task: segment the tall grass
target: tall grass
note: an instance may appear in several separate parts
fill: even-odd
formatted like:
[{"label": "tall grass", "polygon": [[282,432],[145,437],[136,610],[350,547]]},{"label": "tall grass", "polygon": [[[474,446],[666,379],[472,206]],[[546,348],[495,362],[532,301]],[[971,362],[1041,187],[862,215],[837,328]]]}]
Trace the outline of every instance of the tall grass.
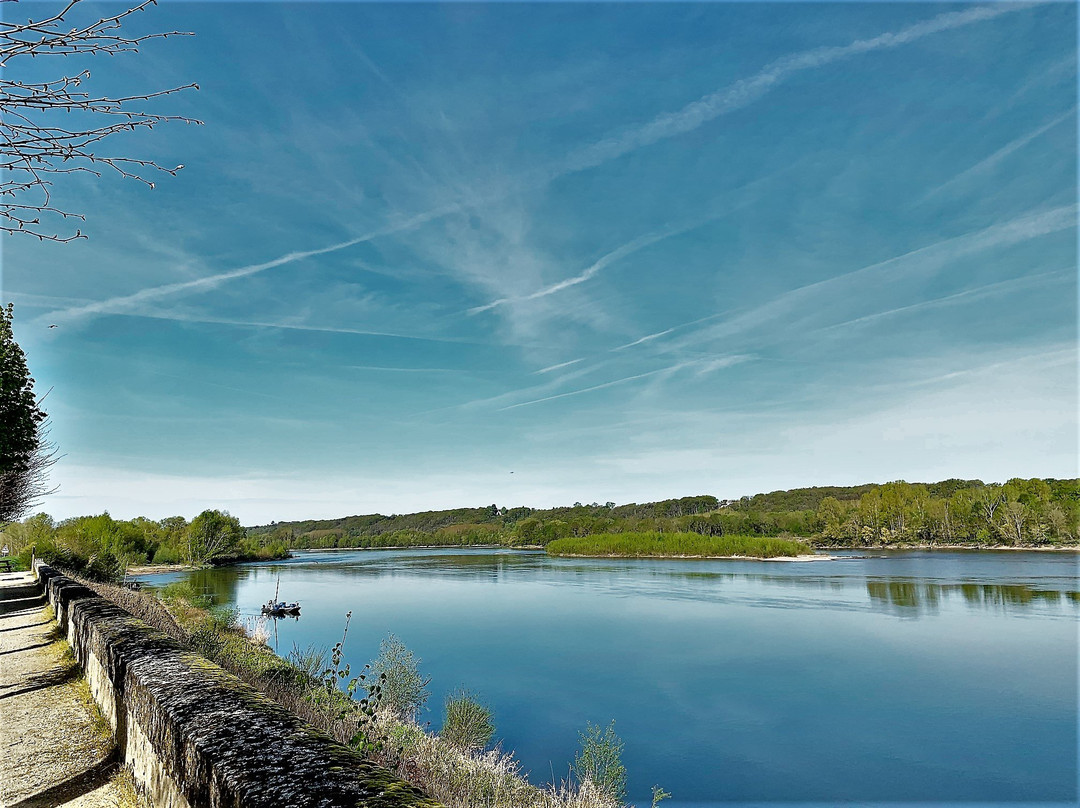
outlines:
[{"label": "tall grass", "polygon": [[759,558],[790,557],[813,553],[812,548],[803,542],[787,539],[757,536],[731,535],[712,536],[689,533],[638,532],[634,533],[613,533],[558,539],[545,546],[548,553],[557,556],[676,557],[736,557]]}]

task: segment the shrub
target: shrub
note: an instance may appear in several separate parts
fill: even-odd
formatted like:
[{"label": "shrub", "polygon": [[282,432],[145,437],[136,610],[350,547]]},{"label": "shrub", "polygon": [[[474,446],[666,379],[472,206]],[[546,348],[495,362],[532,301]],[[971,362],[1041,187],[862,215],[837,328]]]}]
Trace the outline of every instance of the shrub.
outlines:
[{"label": "shrub", "polygon": [[220,606],[209,609],[208,616],[211,627],[215,630],[223,632],[237,631],[240,627],[240,620],[239,611],[236,607]]},{"label": "shrub", "polygon": [[468,752],[480,751],[490,743],[495,731],[492,712],[489,708],[480,703],[475,696],[464,690],[447,696],[445,703],[445,717],[440,735],[447,741],[463,751]]},{"label": "shrub", "polygon": [[380,644],[380,655],[370,665],[374,681],[381,682],[381,706],[389,709],[402,718],[414,720],[427,701],[429,693],[426,689],[431,677],[425,678],[419,673],[418,667],[421,660],[414,655],[396,635],[389,634]]},{"label": "shrub", "polygon": [[622,761],[623,742],[614,731],[614,720],[603,731],[600,726],[588,723],[584,732],[579,733],[582,746],[573,763],[573,770],[579,781],[592,783],[603,793],[619,804],[625,802],[627,783],[627,773]]},{"label": "shrub", "polygon": [[161,599],[167,603],[174,603],[178,601],[186,601],[196,608],[205,609],[209,607],[212,601],[212,596],[196,591],[189,581],[182,580],[173,582],[167,585],[159,592]]}]

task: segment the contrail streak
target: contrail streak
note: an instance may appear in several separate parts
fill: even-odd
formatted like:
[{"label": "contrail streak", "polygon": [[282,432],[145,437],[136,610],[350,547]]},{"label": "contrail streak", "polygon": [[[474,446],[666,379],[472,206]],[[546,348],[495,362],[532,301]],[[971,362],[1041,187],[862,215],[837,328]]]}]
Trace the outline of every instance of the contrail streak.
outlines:
[{"label": "contrail streak", "polygon": [[269,261],[249,265],[217,274],[187,281],[146,288],[134,293],[61,310],[45,315],[44,319],[69,321],[90,315],[122,312],[140,304],[187,292],[195,292],[212,289],[230,280],[255,275],[270,269],[315,256],[336,252],[371,240],[378,237],[406,230],[450,212],[451,208],[443,208],[418,215],[400,224],[388,226],[361,236],[317,249],[291,252]]}]

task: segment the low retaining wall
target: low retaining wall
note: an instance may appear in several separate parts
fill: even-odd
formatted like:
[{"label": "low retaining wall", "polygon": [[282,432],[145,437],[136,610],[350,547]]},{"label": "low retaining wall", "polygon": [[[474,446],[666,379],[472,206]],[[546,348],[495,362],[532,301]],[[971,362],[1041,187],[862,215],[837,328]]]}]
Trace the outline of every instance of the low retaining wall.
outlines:
[{"label": "low retaining wall", "polygon": [[114,730],[121,756],[157,808],[436,808],[440,806],[389,771],[367,761],[312,728],[244,682],[45,564],[34,565],[58,621],[84,670],[94,699]]}]

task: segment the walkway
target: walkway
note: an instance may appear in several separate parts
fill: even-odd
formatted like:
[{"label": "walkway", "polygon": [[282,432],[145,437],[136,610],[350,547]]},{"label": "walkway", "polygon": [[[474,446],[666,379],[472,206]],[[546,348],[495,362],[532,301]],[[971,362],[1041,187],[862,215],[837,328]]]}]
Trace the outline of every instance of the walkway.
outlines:
[{"label": "walkway", "polygon": [[93,705],[81,671],[51,618],[52,613],[31,573],[0,573],[0,808],[124,808],[136,805],[133,790],[124,786],[109,728]]}]

